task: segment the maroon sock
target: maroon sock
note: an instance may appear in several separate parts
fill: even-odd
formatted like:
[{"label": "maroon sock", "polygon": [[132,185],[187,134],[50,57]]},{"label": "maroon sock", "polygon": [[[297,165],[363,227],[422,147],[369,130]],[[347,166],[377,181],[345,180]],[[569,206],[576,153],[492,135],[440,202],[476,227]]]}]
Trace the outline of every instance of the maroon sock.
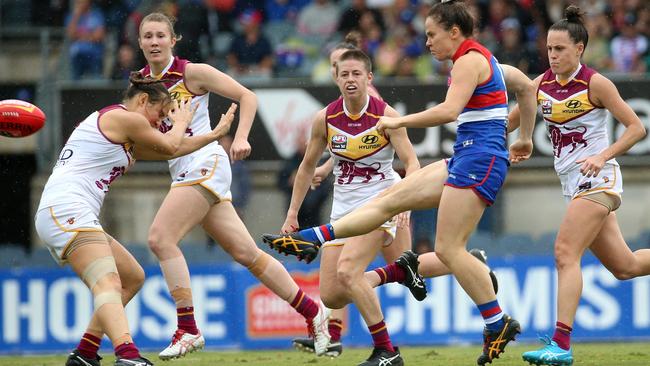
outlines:
[{"label": "maroon sock", "polygon": [[399,266],[395,263],[391,263],[383,267],[373,270],[379,275],[380,279],[380,286],[386,283],[397,282],[402,283],[405,279],[405,272],[403,268]]},{"label": "maroon sock", "polygon": [[199,333],[195,320],[194,315],[194,307],[183,307],[181,308],[177,308],[178,329],[182,329],[188,333],[195,335]]},{"label": "maroon sock", "polygon": [[374,325],[369,326],[368,328],[372,337],[374,346],[375,348],[387,350],[394,353],[394,349],[389,336],[384,320],[383,320],[378,323]]},{"label": "maroon sock", "polygon": [[140,357],[139,351],[133,342],[125,342],[115,348],[115,353],[118,358],[135,359]]},{"label": "maroon sock", "polygon": [[556,324],[556,328],[552,339],[557,343],[559,347],[565,350],[570,350],[570,340],[572,329],[573,328],[561,322],[557,321]]},{"label": "maroon sock", "polygon": [[341,333],[343,325],[342,324],[342,320],[338,319],[335,319],[331,318],[328,322],[328,330],[330,334],[331,338],[331,342],[336,342],[340,341],[341,337]]},{"label": "maroon sock", "polygon": [[319,308],[317,303],[315,302],[300,289],[290,304],[296,311],[302,315],[307,319],[313,319],[318,314]]},{"label": "maroon sock", "polygon": [[95,359],[101,344],[101,338],[86,332],[82,337],[77,347],[79,354],[86,358]]}]

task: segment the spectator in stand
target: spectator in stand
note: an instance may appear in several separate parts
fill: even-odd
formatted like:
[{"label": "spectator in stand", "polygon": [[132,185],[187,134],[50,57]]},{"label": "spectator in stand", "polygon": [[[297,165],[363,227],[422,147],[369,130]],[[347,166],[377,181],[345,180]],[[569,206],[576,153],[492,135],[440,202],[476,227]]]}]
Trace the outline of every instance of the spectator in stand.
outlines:
[{"label": "spectator in stand", "polygon": [[207,38],[209,32],[209,28],[207,14],[208,12],[203,0],[181,0],[177,2],[178,8],[178,13],[183,15],[178,17],[175,27],[177,31],[183,38],[183,42],[177,43],[175,50],[176,54],[181,58],[193,60],[193,62],[201,63],[205,62],[204,54],[201,50],[200,43],[202,38]]},{"label": "spectator in stand", "polygon": [[612,70],[612,60],[610,56],[610,49],[611,29],[610,23],[604,14],[597,14],[592,16],[588,16],[585,21],[585,26],[589,35],[589,47],[585,49],[582,59],[585,64],[598,70],[601,72],[606,72]]},{"label": "spectator in stand", "polygon": [[240,14],[239,21],[242,27],[243,33],[236,35],[231,44],[229,53],[227,57],[229,72],[232,76],[257,76],[270,77],[272,72],[273,62],[273,51],[270,43],[260,31],[260,27],[262,20],[262,14],[256,10],[250,9]]},{"label": "spectator in stand", "polygon": [[415,76],[415,60],[422,52],[421,46],[415,41],[409,30],[404,24],[392,30],[385,42],[380,45],[376,53],[375,58],[376,70],[378,74],[385,76],[397,76],[410,77]]},{"label": "spectator in stand", "polygon": [[103,58],[105,33],[104,16],[100,11],[91,6],[91,0],[75,0],[73,10],[66,18],[66,33],[71,42],[69,52],[72,69],[72,78],[77,81],[83,77],[94,78],[100,78],[103,70]]},{"label": "spectator in stand", "polygon": [[370,8],[367,7],[366,0],[352,0],[349,7],[343,11],[339,21],[338,30],[341,34],[347,34],[353,30],[359,30],[362,16],[369,12],[372,18],[374,23],[380,28],[380,32],[383,33],[386,27],[381,12],[376,9]]},{"label": "spectator in stand", "polygon": [[501,24],[501,31],[502,41],[494,55],[500,63],[507,64],[514,66],[523,72],[528,73],[529,64],[528,57],[526,50],[522,45],[521,39],[520,24],[516,18],[505,18]]},{"label": "spectator in stand", "polygon": [[124,43],[119,47],[117,57],[111,75],[111,79],[116,80],[129,80],[130,72],[137,69],[136,56],[136,52],[128,43]]},{"label": "spectator in stand", "polygon": [[643,73],[647,70],[644,60],[644,55],[648,50],[648,40],[645,35],[639,33],[636,27],[636,16],[632,13],[628,13],[625,18],[625,22],[621,30],[621,34],[613,38],[611,44],[611,52],[614,66],[613,71],[627,73]]},{"label": "spectator in stand", "polygon": [[336,31],[340,12],[339,7],[328,0],[314,0],[313,2],[302,9],[298,16],[297,29],[300,34],[307,36],[316,36],[326,40]]},{"label": "spectator in stand", "polygon": [[311,0],[266,0],[265,8],[268,22],[284,21],[295,22],[299,12],[302,8],[311,2]]}]

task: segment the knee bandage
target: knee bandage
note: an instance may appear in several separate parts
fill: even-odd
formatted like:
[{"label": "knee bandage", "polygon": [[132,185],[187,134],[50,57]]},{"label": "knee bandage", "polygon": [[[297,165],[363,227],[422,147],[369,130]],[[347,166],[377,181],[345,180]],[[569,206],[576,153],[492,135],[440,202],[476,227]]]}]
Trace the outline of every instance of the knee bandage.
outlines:
[{"label": "knee bandage", "polygon": [[82,280],[86,283],[88,287],[92,290],[99,280],[104,277],[112,273],[119,275],[114,258],[111,256],[105,256],[97,259],[90,263],[83,272],[82,276]]},{"label": "knee bandage", "polygon": [[96,311],[102,306],[106,304],[117,304],[122,305],[122,298],[120,293],[116,291],[112,290],[110,291],[102,292],[97,294],[94,298],[94,310]]},{"label": "knee bandage", "polygon": [[247,267],[250,272],[256,277],[260,277],[264,272],[268,266],[272,257],[269,254],[258,249],[258,255],[251,265]]}]

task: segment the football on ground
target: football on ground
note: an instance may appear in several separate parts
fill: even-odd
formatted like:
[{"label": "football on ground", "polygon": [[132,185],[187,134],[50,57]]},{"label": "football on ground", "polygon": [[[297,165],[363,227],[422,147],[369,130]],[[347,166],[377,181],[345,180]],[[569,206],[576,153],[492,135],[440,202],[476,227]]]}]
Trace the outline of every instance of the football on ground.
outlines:
[{"label": "football on ground", "polygon": [[3,136],[15,138],[28,136],[36,132],[42,128],[46,119],[45,114],[36,106],[30,103],[21,100],[9,99],[0,101],[0,136]]}]

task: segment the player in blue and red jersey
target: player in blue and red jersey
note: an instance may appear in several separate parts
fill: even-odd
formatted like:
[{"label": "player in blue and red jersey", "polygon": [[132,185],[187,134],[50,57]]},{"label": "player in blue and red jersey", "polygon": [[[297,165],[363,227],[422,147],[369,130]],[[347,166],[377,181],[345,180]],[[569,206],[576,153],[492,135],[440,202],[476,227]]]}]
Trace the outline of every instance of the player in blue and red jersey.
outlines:
[{"label": "player in blue and red jersey", "polygon": [[[447,161],[440,161],[417,171],[385,191],[376,199],[331,224],[299,231],[288,236],[264,235],[264,240],[279,251],[300,256],[309,260],[316,256],[323,237],[340,238],[355,236],[374,230],[389,218],[405,210],[438,207],[438,219],[435,249],[438,257],[448,267],[477,306],[485,320],[484,349],[477,361],[480,366],[493,361],[520,330],[519,323],[504,313],[499,305],[484,266],[466,250],[467,239],[476,227],[485,208],[493,203],[504,181],[510,158],[521,160],[528,158],[532,151],[532,133],[536,111],[534,86],[528,78],[515,68],[500,65],[487,49],[472,39],[474,21],[465,4],[459,1],[450,1],[433,5],[425,21],[427,45],[434,57],[439,60],[452,60],[454,64],[445,101],[425,111],[401,117],[382,117],[377,125],[378,131],[387,132],[404,127],[430,127],[458,121],[458,133],[453,156]],[[519,138],[508,150],[506,146],[507,110],[506,85],[514,92],[520,105],[522,130]]]}]

